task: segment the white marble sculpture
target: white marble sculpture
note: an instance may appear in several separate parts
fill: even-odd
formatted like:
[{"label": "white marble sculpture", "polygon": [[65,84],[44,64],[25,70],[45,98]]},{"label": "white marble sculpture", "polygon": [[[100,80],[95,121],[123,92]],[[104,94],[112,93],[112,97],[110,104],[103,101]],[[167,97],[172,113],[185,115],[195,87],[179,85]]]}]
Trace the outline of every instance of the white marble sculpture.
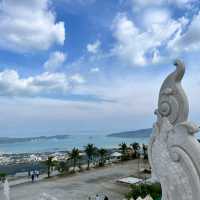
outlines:
[{"label": "white marble sculpture", "polygon": [[162,190],[162,200],[200,200],[200,145],[194,135],[199,129],[197,125],[187,121],[189,111],[188,100],[180,84],[185,72],[185,66],[181,61],[177,60],[175,62],[176,70],[167,77],[160,90],[158,105],[158,109],[154,112],[157,116],[157,121],[154,125],[152,134],[149,145],[149,158],[153,173],[161,184]]}]

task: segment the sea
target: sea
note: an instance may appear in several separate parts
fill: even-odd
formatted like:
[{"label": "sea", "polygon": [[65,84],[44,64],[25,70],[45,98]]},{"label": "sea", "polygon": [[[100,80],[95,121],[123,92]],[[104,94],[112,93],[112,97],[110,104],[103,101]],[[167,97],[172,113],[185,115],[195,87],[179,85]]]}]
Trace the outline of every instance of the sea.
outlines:
[{"label": "sea", "polygon": [[146,137],[125,138],[115,137],[109,137],[105,135],[71,135],[67,138],[63,139],[42,139],[23,142],[14,143],[0,144],[0,154],[6,153],[7,154],[31,153],[55,152],[62,151],[69,151],[75,147],[81,150],[88,144],[91,143],[95,145],[96,147],[101,148],[108,148],[106,149],[116,148],[123,142],[124,142],[128,145],[132,143],[137,142],[141,144],[147,144],[150,138]]}]

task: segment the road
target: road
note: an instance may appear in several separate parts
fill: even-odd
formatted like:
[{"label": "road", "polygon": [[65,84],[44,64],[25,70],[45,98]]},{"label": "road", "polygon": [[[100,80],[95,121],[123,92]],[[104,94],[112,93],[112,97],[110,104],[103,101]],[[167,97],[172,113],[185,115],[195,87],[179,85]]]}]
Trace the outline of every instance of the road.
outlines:
[{"label": "road", "polygon": [[[128,191],[128,186],[116,182],[117,179],[133,175],[137,173],[137,160],[134,160],[118,164],[117,164],[103,168],[94,169],[76,174],[71,175],[64,177],[54,177],[50,179],[46,180],[39,181],[34,183],[26,183],[14,186],[11,187],[10,196],[10,200],[88,200],[89,196],[93,197],[97,194],[106,194],[109,198],[109,200],[121,200],[124,198],[124,194]],[[0,189],[0,200],[5,200],[2,189]]]}]

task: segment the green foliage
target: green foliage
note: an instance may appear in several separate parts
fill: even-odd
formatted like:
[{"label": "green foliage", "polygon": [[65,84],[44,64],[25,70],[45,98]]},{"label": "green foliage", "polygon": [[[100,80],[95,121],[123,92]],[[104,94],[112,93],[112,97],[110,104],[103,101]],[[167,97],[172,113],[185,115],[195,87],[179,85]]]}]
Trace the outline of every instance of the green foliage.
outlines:
[{"label": "green foliage", "polygon": [[53,161],[53,157],[51,156],[49,156],[47,160],[46,159],[45,164],[47,165],[47,169],[48,179],[50,176],[51,172],[51,168],[57,164],[55,163],[57,162]]},{"label": "green foliage", "polygon": [[138,158],[140,154],[140,147],[139,143],[135,142],[131,144],[131,146],[134,151],[135,152],[133,156],[134,158]]},{"label": "green foliage", "polygon": [[144,159],[147,160],[148,160],[148,146],[144,144],[143,143],[142,150],[143,148]]},{"label": "green foliage", "polygon": [[162,194],[161,187],[159,183],[150,184],[146,184],[142,183],[144,184],[136,184],[131,186],[131,192],[129,192],[126,196],[127,199],[134,198],[132,199],[137,199],[139,196],[143,198],[144,198],[148,195],[149,195],[155,200],[159,200],[159,198],[160,198]]},{"label": "green foliage", "polygon": [[73,170],[75,173],[75,167],[76,169],[77,162],[80,158],[80,153],[79,149],[75,148],[73,148],[71,152],[69,154],[71,160],[73,160],[73,166],[74,170]]},{"label": "green foliage", "polygon": [[129,158],[128,151],[128,147],[126,143],[123,143],[119,144],[120,148],[119,148],[122,154],[122,161],[128,160]]},{"label": "green foliage", "polygon": [[107,150],[103,148],[99,149],[98,148],[98,153],[100,158],[99,165],[100,166],[104,166],[105,164],[105,159],[107,155]]},{"label": "green foliage", "polygon": [[88,164],[87,168],[90,169],[90,163],[95,155],[96,155],[97,148],[92,144],[87,144],[89,145],[85,146],[85,152],[87,156],[87,160],[88,158],[87,163],[88,161],[87,166]]},{"label": "green foliage", "polygon": [[64,161],[61,161],[57,163],[57,168],[59,172],[63,173],[68,171],[69,170],[69,166],[68,162]]},{"label": "green foliage", "polygon": [[0,172],[0,181],[4,181],[7,175],[8,174]]}]

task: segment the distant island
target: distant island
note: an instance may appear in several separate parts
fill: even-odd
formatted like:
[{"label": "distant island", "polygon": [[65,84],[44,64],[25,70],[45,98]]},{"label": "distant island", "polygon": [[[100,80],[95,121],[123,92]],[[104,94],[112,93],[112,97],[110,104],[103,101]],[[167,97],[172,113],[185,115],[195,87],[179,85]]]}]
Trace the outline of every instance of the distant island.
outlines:
[{"label": "distant island", "polygon": [[33,141],[46,140],[55,139],[59,140],[68,138],[70,136],[68,135],[57,135],[53,136],[44,136],[34,137],[18,138],[1,137],[0,138],[0,144],[8,144],[13,143],[28,142]]},{"label": "distant island", "polygon": [[113,137],[128,138],[137,138],[146,137],[150,137],[150,135],[152,132],[152,128],[148,128],[150,129],[143,129],[132,131],[128,131],[124,132],[114,133],[107,135],[109,137]]}]

